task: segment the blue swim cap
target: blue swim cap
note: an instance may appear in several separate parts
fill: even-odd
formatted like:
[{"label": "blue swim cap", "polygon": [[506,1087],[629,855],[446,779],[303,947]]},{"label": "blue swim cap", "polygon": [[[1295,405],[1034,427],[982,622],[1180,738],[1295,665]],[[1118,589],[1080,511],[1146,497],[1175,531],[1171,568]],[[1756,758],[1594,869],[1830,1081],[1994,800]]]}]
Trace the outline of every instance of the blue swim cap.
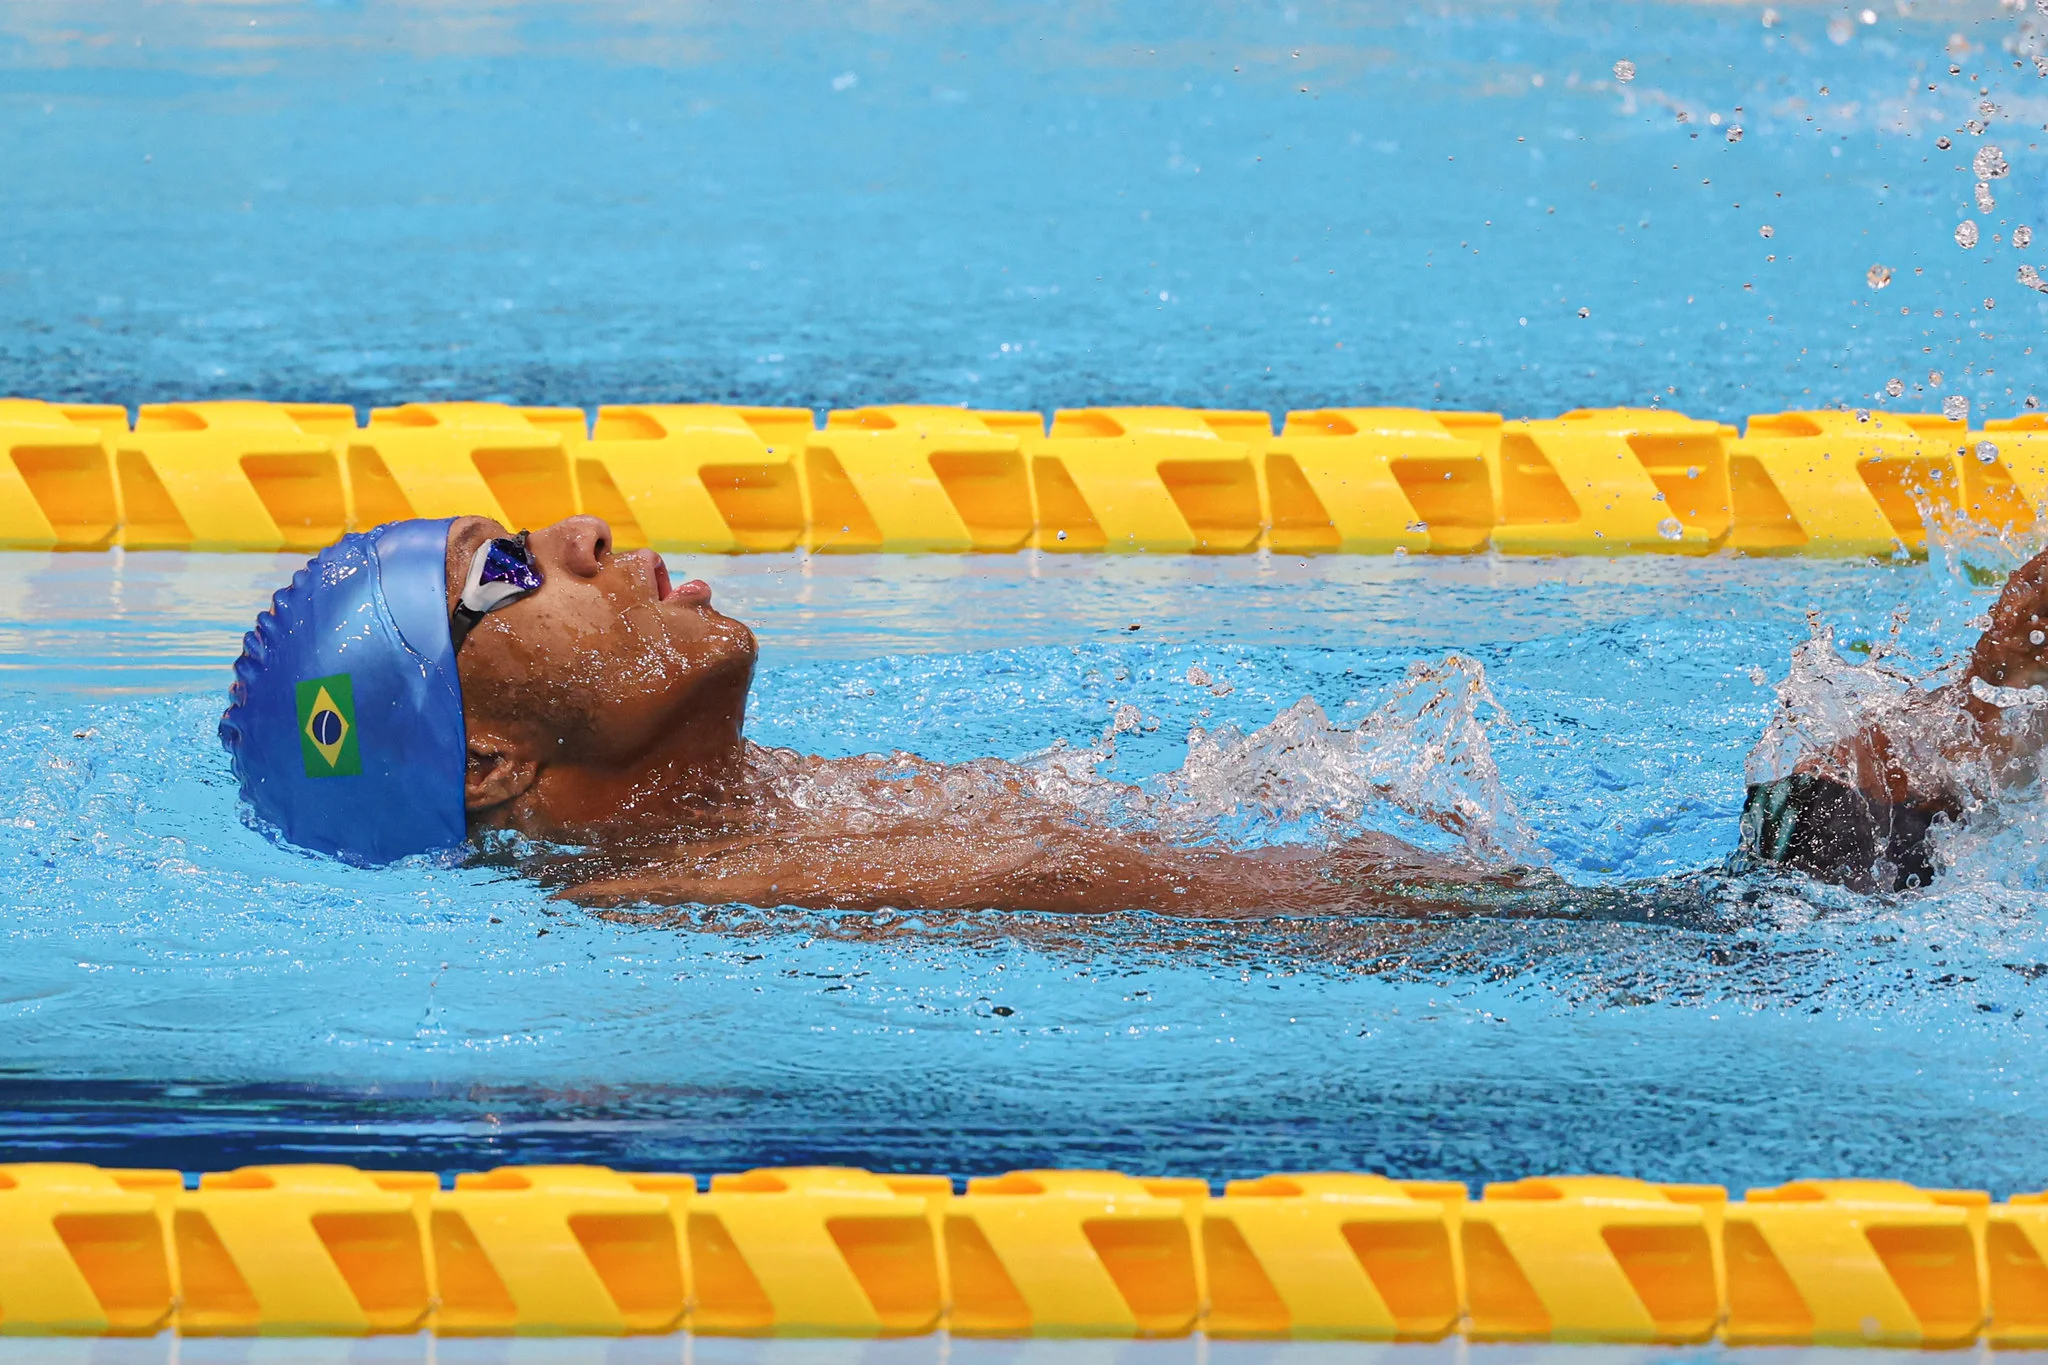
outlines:
[{"label": "blue swim cap", "polygon": [[466,733],[447,608],[445,558],[451,519],[400,521],[342,538],[298,571],[247,635],[219,730],[245,801],[292,844],[371,865],[459,845],[466,839],[464,792]]}]

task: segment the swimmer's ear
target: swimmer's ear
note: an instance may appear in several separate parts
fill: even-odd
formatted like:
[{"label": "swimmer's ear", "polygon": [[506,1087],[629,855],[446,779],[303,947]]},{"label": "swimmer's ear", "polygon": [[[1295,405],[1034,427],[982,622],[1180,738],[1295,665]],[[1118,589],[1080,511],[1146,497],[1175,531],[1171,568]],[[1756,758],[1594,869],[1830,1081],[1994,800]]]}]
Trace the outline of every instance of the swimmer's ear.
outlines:
[{"label": "swimmer's ear", "polygon": [[537,763],[491,735],[471,733],[467,743],[465,786],[465,807],[473,812],[505,804],[524,794],[533,784],[537,775]]}]

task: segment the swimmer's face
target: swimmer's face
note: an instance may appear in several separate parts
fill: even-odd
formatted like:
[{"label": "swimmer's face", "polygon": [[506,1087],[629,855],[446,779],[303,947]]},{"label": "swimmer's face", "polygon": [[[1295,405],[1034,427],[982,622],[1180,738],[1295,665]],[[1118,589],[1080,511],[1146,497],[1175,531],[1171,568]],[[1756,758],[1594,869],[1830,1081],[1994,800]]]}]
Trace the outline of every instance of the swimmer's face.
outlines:
[{"label": "swimmer's face", "polygon": [[[610,527],[598,517],[577,516],[532,533],[527,543],[545,584],[535,593],[489,613],[470,632],[456,657],[471,731],[516,729],[540,757],[594,765],[627,764],[652,752],[706,707],[742,707],[757,653],[750,628],[712,608],[712,590],[699,579],[672,585],[662,559],[652,550],[614,553]],[[450,610],[458,599],[475,551],[487,541],[512,533],[490,518],[466,517],[452,526],[445,560]]]}]

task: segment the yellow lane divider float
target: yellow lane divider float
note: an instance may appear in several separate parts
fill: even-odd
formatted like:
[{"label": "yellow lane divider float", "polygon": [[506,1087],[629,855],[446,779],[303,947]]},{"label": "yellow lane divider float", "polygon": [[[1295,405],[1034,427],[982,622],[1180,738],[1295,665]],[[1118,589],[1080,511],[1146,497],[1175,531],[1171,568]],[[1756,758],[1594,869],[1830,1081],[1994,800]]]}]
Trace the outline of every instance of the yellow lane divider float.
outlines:
[{"label": "yellow lane divider float", "polygon": [[26,1163],[0,1167],[0,1332],[21,1335],[554,1335],[910,1336],[945,1330],[961,1336],[1432,1340],[1459,1332],[1473,1340],[1930,1347],[2048,1344],[2048,1194],[1993,1204],[1982,1191],[1924,1190],[1893,1181],[1800,1181],[1729,1200],[1723,1188],[1585,1175],[1490,1184],[1474,1202],[1463,1185],[1326,1172],[1232,1181],[1219,1197],[1205,1182],[1094,1171],[1024,1171],[967,1181],[836,1168],[761,1169],[710,1180],[575,1166],[504,1168],[455,1178],[324,1165],[256,1167],[202,1176],[191,1189],[177,1172]]},{"label": "yellow lane divider float", "polygon": [[1880,556],[1924,551],[1932,521],[2025,533],[2048,514],[2048,413],[1990,420],[1978,431],[1943,416],[1842,410],[1754,415],[1745,430],[1655,409],[1579,409],[1553,419],[1504,421],[1498,414],[1390,408],[1328,408],[1288,413],[1278,434],[1264,411],[1088,407],[1041,414],[908,405],[834,410],[819,427],[810,409],[655,404],[578,409],[444,401],[374,409],[361,425],[347,406],[233,401],[143,405],[132,420],[122,408],[0,398],[0,548],[305,551],[388,519],[478,513],[530,528],[582,511],[607,517],[622,547],[691,553],[844,552],[1460,553],[1492,548],[1507,554],[1740,553]]}]

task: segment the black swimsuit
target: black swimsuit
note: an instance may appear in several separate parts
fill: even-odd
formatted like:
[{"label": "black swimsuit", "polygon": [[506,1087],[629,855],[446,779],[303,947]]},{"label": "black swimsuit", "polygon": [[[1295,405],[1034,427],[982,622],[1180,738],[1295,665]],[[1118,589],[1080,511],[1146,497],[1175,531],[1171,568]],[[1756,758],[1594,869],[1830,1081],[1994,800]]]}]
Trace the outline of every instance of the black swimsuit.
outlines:
[{"label": "black swimsuit", "polygon": [[1863,891],[1875,890],[1887,878],[1892,891],[1931,883],[1935,869],[1927,844],[1931,823],[1943,810],[1881,804],[1855,788],[1820,774],[1796,773],[1791,776],[1749,787],[1742,817],[1742,846],[1750,855],[1799,870],[1811,876]]}]

